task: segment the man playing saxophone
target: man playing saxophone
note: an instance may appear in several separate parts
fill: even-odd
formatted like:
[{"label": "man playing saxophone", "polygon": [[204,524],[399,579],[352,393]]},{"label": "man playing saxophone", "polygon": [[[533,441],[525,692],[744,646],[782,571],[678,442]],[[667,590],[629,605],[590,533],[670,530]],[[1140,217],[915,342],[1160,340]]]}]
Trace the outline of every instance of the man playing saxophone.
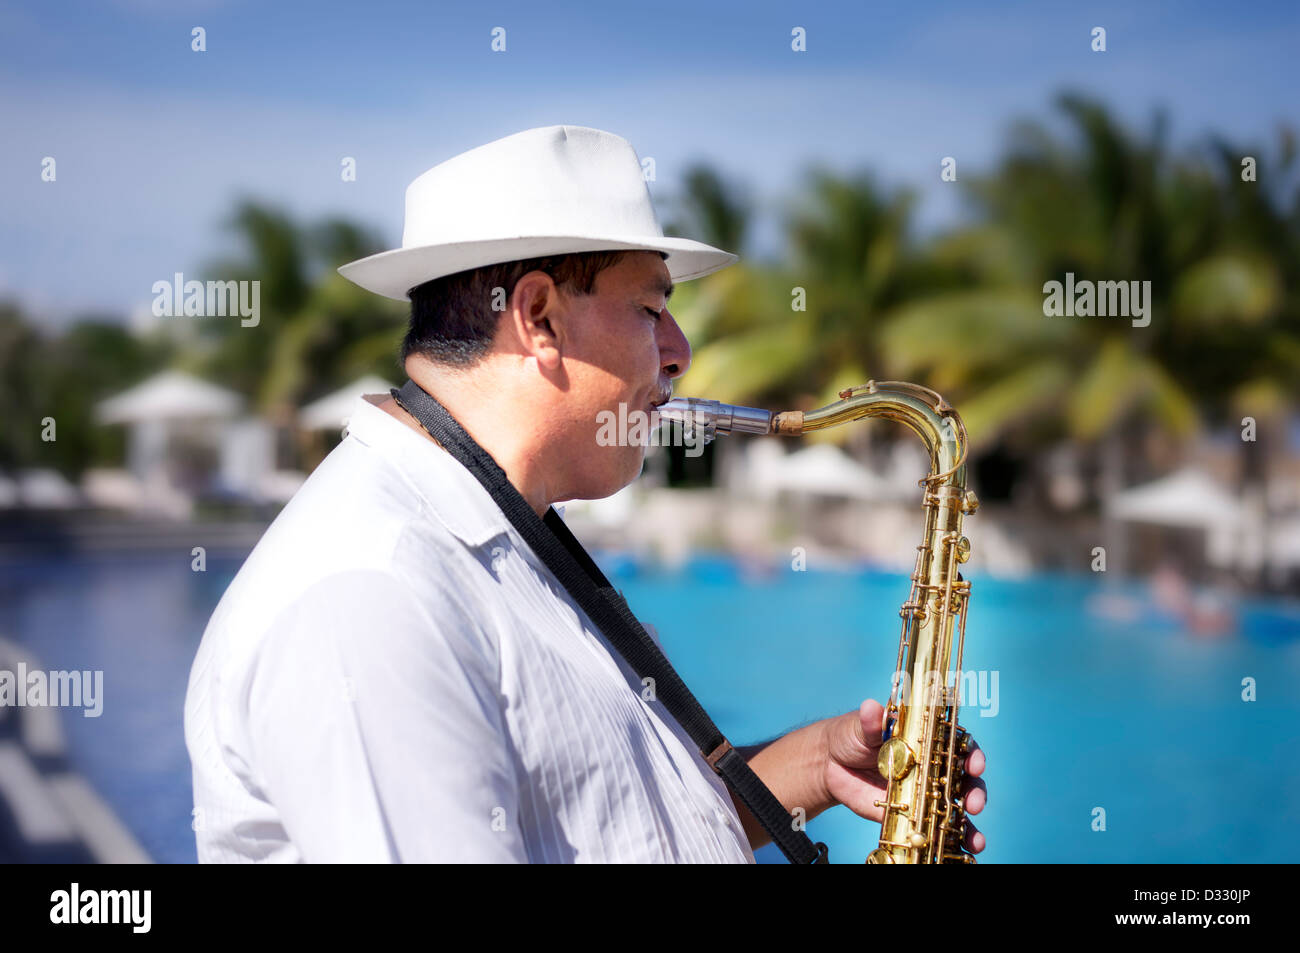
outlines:
[{"label": "man playing saxophone", "polygon": [[[214,612],[194,665],[186,705],[186,739],[193,764],[199,861],[420,862],[748,862],[769,836],[663,707],[644,699],[642,682],[529,547],[474,477],[392,396],[359,400],[345,437],[268,529]],[[690,346],[666,305],[674,283],[718,270],[736,258],[698,243],[661,235],[635,154],[625,140],[597,130],[562,126],[529,131],[469,152],[429,171],[408,189],[404,247],[345,267],[345,275],[375,292],[411,299],[412,319],[402,352],[406,373],[492,457],[538,517],[559,501],[608,497],[639,475],[645,446],[603,446],[595,437],[601,412],[661,406],[691,362]],[[810,819],[837,804],[878,822],[888,787],[878,770],[885,707],[869,699],[858,709],[802,727],[740,753],[788,812]],[[962,757],[964,810],[975,815],[985,806],[984,755],[972,742]],[[977,854],[984,836],[968,824],[964,847]]]}]

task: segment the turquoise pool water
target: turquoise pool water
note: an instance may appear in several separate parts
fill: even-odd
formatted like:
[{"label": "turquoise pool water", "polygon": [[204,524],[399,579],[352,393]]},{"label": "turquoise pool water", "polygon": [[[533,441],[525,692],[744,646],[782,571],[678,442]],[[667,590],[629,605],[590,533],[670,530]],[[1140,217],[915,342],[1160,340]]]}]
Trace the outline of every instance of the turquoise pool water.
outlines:
[{"label": "turquoise pool water", "polygon": [[[988,755],[989,805],[976,820],[988,837],[985,862],[1295,862],[1300,856],[1300,758],[1300,605],[1276,600],[1244,603],[1241,634],[1219,642],[1191,639],[1175,623],[1148,611],[1127,622],[1109,621],[1090,612],[1096,578],[1039,576],[1016,582],[979,579],[975,584],[964,669],[998,672],[997,714],[985,718],[973,707],[962,718]],[[207,573],[190,572],[189,557],[127,555],[53,560],[0,568],[0,635],[27,645],[46,668],[104,669],[106,707],[98,720],[62,711],[71,758],[112,805],[156,860],[193,862],[190,779],[181,721],[188,670],[207,619],[242,560],[209,558]],[[855,709],[864,697],[885,698],[897,649],[897,610],[908,589],[904,576],[874,572],[788,571],[752,576],[726,560],[697,559],[680,572],[653,571],[611,555],[600,559],[641,618],[656,625],[672,660],[721,727],[737,743],[753,743],[815,719]],[[830,844],[835,861],[859,863],[874,845],[879,827],[838,808],[810,823],[810,834]],[[1242,701],[1242,679],[1254,678],[1258,700]],[[1106,830],[1092,830],[1095,808],[1105,810]],[[769,847],[759,859],[780,860]],[[1142,598],[1137,586],[1119,590]]]},{"label": "turquoise pool water", "polygon": [[[1097,617],[1088,608],[1100,588],[1095,578],[1038,576],[1019,582],[975,581],[963,669],[998,671],[997,714],[964,708],[962,720],[986,752],[989,803],[975,820],[989,840],[981,862],[1293,862],[1300,858],[1300,606],[1255,601],[1242,607],[1242,634],[1223,642],[1200,642],[1152,612],[1124,624]],[[725,562],[698,562],[689,576],[626,575],[619,584],[640,617],[657,625],[675,665],[728,736],[736,743],[754,743],[809,721],[855,709],[866,696],[885,701],[898,650],[898,607],[908,594],[907,580],[892,574],[790,572],[749,580]],[[809,824],[810,835],[829,844],[836,861],[860,863],[874,846],[880,828],[838,807]],[[1242,701],[1242,679],[1255,678],[1257,701]],[[1093,831],[1094,808],[1105,810],[1105,831]],[[1141,599],[1141,587],[1120,590]]]}]

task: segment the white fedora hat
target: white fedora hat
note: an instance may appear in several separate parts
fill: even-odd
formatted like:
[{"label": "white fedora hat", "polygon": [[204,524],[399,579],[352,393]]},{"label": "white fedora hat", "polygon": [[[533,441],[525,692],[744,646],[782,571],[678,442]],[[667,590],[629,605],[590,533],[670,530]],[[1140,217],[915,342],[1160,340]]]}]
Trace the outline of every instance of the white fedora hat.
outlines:
[{"label": "white fedora hat", "polygon": [[465,152],[430,169],[411,183],[406,192],[402,247],[354,261],[337,269],[345,278],[370,291],[403,301],[411,288],[435,278],[491,264],[566,253],[605,250],[647,250],[664,252],[670,276],[675,282],[700,277],[738,261],[737,256],[693,240],[664,236],[654,211],[638,157],[628,141],[610,133],[586,127],[560,125],[526,130]]}]

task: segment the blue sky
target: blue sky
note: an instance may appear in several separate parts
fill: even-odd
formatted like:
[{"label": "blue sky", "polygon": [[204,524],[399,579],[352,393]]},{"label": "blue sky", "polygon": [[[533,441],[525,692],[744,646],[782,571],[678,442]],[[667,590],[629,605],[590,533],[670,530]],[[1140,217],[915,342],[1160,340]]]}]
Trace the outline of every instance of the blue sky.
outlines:
[{"label": "blue sky", "polygon": [[[1271,143],[1279,121],[1300,126],[1296,56],[1300,43],[1300,3],[1019,3],[961,4],[697,2],[644,5],[365,3],[270,4],[246,0],[100,0],[93,2],[9,4],[0,14],[0,297],[16,297],[31,314],[56,325],[85,310],[125,314],[148,306],[151,284],[180,270],[202,278],[202,267],[232,247],[221,225],[237,195],[268,199],[305,218],[342,213],[372,226],[394,245],[400,240],[402,192],[416,174],[458,152],[528,127],[564,122],[610,129],[656,160],[655,196],[665,213],[684,166],[703,158],[752,188],[765,210],[751,251],[778,256],[778,213],[809,164],[872,169],[886,181],[920,190],[920,226],[939,229],[959,213],[957,191],[937,181],[940,157],[957,156],[960,172],[979,169],[997,155],[1012,118],[1048,116],[1053,94],[1070,87],[1098,97],[1135,125],[1148,122],[1155,107],[1168,107],[1176,139],[1187,141],[1214,130],[1244,143]],[[357,158],[358,182],[344,184],[337,173],[343,155]],[[40,161],[48,154],[58,162],[56,183],[40,181]],[[1088,48],[1093,26],[1107,28],[1107,53]],[[193,26],[207,29],[207,53],[189,50]],[[807,53],[789,50],[793,26],[807,29]],[[506,28],[506,53],[490,51],[491,29]]]}]

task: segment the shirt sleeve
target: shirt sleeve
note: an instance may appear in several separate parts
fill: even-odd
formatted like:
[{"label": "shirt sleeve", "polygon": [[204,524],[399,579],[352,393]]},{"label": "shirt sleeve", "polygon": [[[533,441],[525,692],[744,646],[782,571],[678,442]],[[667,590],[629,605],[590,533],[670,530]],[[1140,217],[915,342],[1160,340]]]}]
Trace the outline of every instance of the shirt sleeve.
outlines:
[{"label": "shirt sleeve", "polygon": [[248,735],[253,771],[306,862],[526,862],[519,822],[517,775],[500,701],[495,652],[475,622],[449,597],[445,612],[428,613],[396,576],[380,571],[350,571],[319,581],[276,617],[263,640],[248,687]]}]

